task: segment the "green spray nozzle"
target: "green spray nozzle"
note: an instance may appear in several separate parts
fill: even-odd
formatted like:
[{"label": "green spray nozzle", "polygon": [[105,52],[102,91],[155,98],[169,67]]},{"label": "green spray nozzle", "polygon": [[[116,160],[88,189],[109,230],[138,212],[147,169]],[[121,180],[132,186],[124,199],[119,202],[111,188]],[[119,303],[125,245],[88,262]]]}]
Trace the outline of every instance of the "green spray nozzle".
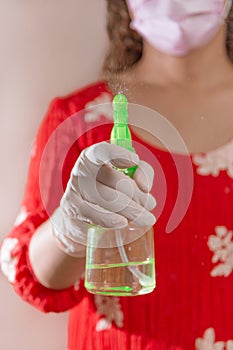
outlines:
[{"label": "green spray nozzle", "polygon": [[[113,107],[113,111],[114,125],[111,132],[110,143],[118,145],[127,149],[133,152],[135,152],[135,151],[132,145],[132,140],[130,130],[128,126],[128,102],[126,96],[123,94],[118,94],[114,97],[112,105]],[[134,166],[123,170],[125,174],[131,177],[133,177],[135,170],[136,172],[137,166]]]},{"label": "green spray nozzle", "polygon": [[112,106],[113,104],[114,118],[114,123],[117,124],[128,124],[128,102],[126,96],[122,94],[116,94],[113,100]]}]

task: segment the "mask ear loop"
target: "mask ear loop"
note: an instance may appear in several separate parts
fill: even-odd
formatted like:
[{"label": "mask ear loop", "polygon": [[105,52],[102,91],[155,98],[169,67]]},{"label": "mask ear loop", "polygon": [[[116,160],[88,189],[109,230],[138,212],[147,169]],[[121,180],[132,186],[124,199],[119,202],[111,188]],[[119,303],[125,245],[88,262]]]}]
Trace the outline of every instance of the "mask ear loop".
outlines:
[{"label": "mask ear loop", "polygon": [[223,11],[223,19],[225,20],[228,16],[232,7],[232,0],[227,0],[227,1],[224,6]]}]

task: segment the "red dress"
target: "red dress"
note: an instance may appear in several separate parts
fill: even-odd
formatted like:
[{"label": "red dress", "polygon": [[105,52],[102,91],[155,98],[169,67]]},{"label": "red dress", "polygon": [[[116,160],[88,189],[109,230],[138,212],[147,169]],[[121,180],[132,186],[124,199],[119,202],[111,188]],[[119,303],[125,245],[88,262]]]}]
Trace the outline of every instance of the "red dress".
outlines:
[{"label": "red dress", "polygon": [[112,124],[110,103],[113,97],[104,82],[97,82],[63,98],[56,98],[51,104],[38,132],[32,153],[27,183],[20,213],[12,230],[1,244],[1,267],[16,291],[23,299],[44,312],[59,312],[70,310],[68,330],[69,336],[67,349],[72,350],[143,350],[233,350],[233,240],[232,236],[233,224],[233,141],[208,153],[186,155],[170,153],[150,145],[132,133],[136,150],[140,157],[153,165],[155,170],[155,180],[152,192],[159,203],[154,211],[158,222],[154,225],[157,286],[152,294],[133,297],[117,297],[94,296],[86,291],[82,280],[69,288],[59,291],[43,287],[36,279],[31,269],[28,257],[28,246],[35,229],[44,222],[58,205],[73,166],[82,149],[94,143],[109,139]]}]

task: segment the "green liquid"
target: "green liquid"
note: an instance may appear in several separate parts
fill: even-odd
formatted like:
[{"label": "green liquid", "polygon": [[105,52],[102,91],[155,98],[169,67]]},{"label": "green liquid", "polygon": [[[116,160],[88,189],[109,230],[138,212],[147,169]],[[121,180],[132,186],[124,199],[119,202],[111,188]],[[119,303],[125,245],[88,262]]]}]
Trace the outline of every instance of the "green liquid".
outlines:
[{"label": "green liquid", "polygon": [[111,264],[87,264],[86,268],[85,285],[86,288],[90,293],[113,296],[132,296],[146,294],[152,292],[155,287],[155,280],[154,259],[150,259],[142,262],[134,262]]}]

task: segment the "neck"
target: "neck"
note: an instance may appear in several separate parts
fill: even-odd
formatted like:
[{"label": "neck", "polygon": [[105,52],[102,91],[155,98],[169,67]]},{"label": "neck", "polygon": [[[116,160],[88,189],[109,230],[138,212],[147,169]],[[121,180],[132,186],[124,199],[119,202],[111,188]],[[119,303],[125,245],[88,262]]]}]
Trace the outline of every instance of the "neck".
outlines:
[{"label": "neck", "polygon": [[172,85],[170,84],[186,85],[206,88],[215,86],[222,83],[225,79],[230,77],[229,71],[232,71],[232,64],[229,59],[227,54],[225,44],[226,30],[224,26],[209,44],[202,48],[200,48],[185,56],[181,57],[176,57],[162,53],[157,50],[146,42],[144,44],[143,53],[142,57],[132,70],[136,72],[138,82],[153,84]]}]

